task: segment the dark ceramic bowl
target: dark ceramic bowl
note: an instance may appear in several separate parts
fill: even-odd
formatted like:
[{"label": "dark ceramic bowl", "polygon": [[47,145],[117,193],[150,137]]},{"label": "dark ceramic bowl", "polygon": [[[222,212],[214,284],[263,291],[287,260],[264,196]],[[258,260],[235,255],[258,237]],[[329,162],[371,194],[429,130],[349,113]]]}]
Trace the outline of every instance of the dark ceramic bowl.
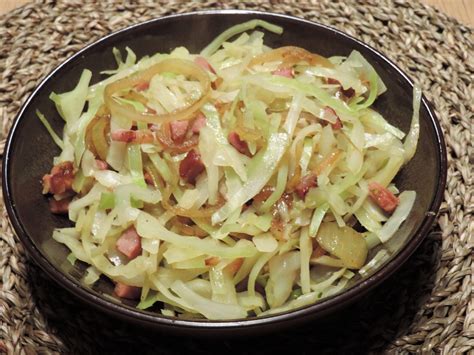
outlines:
[{"label": "dark ceramic bowl", "polygon": [[394,252],[390,260],[370,276],[358,281],[341,293],[304,308],[273,316],[232,321],[195,321],[166,317],[156,313],[140,310],[104,294],[113,294],[110,281],[101,280],[92,288],[84,287],[79,280],[85,269],[80,265],[72,268],[65,260],[69,250],[51,239],[53,228],[68,225],[66,218],[55,216],[49,212],[47,201],[41,193],[40,178],[51,169],[53,157],[58,154],[58,150],[35,115],[35,110],[39,109],[51,120],[56,131],[61,130],[63,123],[48,97],[52,91],[61,92],[71,90],[84,67],[93,71],[92,83],[102,80],[101,71],[115,67],[112,48],[116,47],[122,50],[127,46],[134,50],[138,58],[157,52],[168,52],[177,46],[184,46],[196,54],[218,34],[232,25],[254,18],[260,18],[284,27],[284,33],[280,36],[269,33],[265,35],[266,44],[273,47],[296,45],[325,56],[348,55],[354,48],[362,53],[381,76],[389,90],[376,101],[375,108],[394,125],[408,132],[412,113],[412,81],[396,66],[383,55],[365,44],[335,29],[319,24],[292,17],[267,13],[243,11],[210,11],[165,17],[133,26],[110,35],[85,48],[59,66],[41,82],[21,109],[10,133],[4,154],[3,189],[7,209],[15,230],[32,259],[60,285],[92,306],[126,320],[158,329],[178,333],[197,334],[252,333],[290,326],[323,316],[359,298],[398,269],[417,248],[431,227],[441,202],[446,180],[446,151],[439,123],[427,100],[423,98],[420,117],[421,133],[416,156],[401,171],[395,181],[400,190],[415,190],[417,194],[415,207],[389,246]]}]

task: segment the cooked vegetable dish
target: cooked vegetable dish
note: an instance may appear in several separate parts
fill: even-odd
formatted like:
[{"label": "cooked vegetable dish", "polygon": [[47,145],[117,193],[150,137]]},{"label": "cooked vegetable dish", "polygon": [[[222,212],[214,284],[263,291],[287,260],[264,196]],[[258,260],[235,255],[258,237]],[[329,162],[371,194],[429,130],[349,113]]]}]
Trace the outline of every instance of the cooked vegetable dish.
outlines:
[{"label": "cooked vegetable dish", "polygon": [[341,291],[358,278],[369,275],[389,258],[390,252],[384,245],[397,231],[412,209],[416,196],[414,191],[399,192],[393,181],[398,172],[414,155],[419,133],[420,89],[414,88],[412,124],[406,136],[371,107],[377,97],[387,91],[383,82],[369,62],[355,50],[348,56],[325,57],[294,46],[270,48],[264,44],[264,33],[255,28],[281,34],[284,29],[261,20],[254,20],[228,28],[197,55],[179,46],[168,54],[158,53],[138,60],[131,48],[126,48],[126,59],[114,48],[118,68],[101,73],[108,77],[91,85],[92,72],[84,70],[77,85],[72,91],[50,96],[65,124],[62,136],[57,135],[41,112],[36,113],[61,150],[50,172],[42,177],[43,193],[48,196],[51,212],[67,215],[73,226],[54,230],[53,238],[71,250],[67,263],[83,262],[89,265],[82,281],[90,286],[103,276],[113,281],[115,297],[136,300],[138,309],[150,309],[166,316],[219,320],[236,319],[277,313],[309,305]]}]

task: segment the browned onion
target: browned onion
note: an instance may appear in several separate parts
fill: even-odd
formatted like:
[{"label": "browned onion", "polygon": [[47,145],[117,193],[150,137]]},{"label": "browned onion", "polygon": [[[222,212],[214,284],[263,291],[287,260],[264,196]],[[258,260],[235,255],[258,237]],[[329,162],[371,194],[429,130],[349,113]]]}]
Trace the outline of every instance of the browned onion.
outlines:
[{"label": "browned onion", "polygon": [[170,151],[177,153],[183,153],[188,151],[194,147],[198,144],[199,138],[197,135],[193,135],[188,139],[180,143],[176,143],[171,137],[170,127],[169,123],[164,123],[156,132],[156,137],[164,148]]},{"label": "browned onion", "polygon": [[89,124],[86,129],[85,140],[87,148],[97,157],[105,161],[106,159],[109,147],[109,143],[107,137],[107,135],[110,130],[110,115],[108,111],[105,106],[101,106],[98,111],[96,115]]},{"label": "browned onion", "polygon": [[92,130],[91,136],[92,142],[94,146],[97,153],[101,160],[105,161],[106,160],[109,148],[109,143],[107,139],[107,135],[110,130],[110,116],[102,116],[97,122]]},{"label": "browned onion", "polygon": [[180,221],[179,218],[174,218],[173,223],[174,226],[177,227],[179,233],[183,235],[193,236],[200,237],[204,237],[208,236],[208,233],[201,229],[199,226],[195,225],[189,225]]},{"label": "browned onion", "polygon": [[[114,82],[106,86],[104,92],[104,97],[105,105],[109,108],[113,115],[118,115],[128,118],[133,121],[140,121],[150,123],[164,123],[176,120],[185,120],[193,118],[195,114],[208,98],[211,86],[208,74],[200,67],[191,61],[177,58],[166,59],[154,65],[149,68]],[[132,88],[136,85],[143,82],[149,82],[153,76],[163,72],[171,72],[180,74],[197,79],[201,84],[203,92],[200,99],[189,105],[181,109],[165,114],[155,114],[148,112],[142,113],[138,112],[130,105],[126,104],[122,104],[113,98],[113,94],[126,89]]]},{"label": "browned onion", "polygon": [[313,173],[317,175],[317,176],[321,174],[322,171],[328,167],[329,167],[336,163],[340,156],[342,152],[341,150],[338,150],[334,151],[322,161],[313,169],[312,170]]},{"label": "browned onion", "polygon": [[286,46],[271,50],[257,56],[250,61],[248,66],[251,67],[258,64],[262,64],[266,62],[271,62],[282,61],[282,64],[278,67],[283,68],[287,68],[292,66],[300,62],[306,62],[311,65],[320,65],[324,67],[332,68],[333,64],[326,58],[317,54],[312,53],[302,48],[294,46]]}]

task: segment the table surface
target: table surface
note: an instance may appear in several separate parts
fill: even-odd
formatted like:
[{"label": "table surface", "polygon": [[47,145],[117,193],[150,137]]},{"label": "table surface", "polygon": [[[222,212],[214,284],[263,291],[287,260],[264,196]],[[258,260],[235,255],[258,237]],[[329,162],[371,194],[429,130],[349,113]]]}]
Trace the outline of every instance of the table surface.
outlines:
[{"label": "table surface", "polygon": [[[426,4],[432,5],[440,10],[445,13],[457,19],[462,23],[467,25],[474,26],[474,0],[421,0]],[[0,0],[0,15],[27,3],[32,2],[31,0]]]}]

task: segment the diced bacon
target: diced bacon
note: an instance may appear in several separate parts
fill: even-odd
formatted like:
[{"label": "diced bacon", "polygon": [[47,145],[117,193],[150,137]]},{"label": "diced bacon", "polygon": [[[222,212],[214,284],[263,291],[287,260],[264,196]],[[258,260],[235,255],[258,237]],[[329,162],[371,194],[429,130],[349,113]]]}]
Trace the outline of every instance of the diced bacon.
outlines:
[{"label": "diced bacon", "polygon": [[73,168],[74,170],[73,163],[70,161],[66,161],[54,166],[53,167],[51,170],[51,175],[61,174],[66,175],[72,174]]},{"label": "diced bacon", "polygon": [[238,151],[242,154],[249,156],[251,156],[248,146],[247,142],[244,141],[240,139],[239,135],[235,132],[230,132],[228,136],[228,140],[231,145]]},{"label": "diced bacon", "polygon": [[333,85],[337,85],[341,86],[341,84],[337,79],[331,78],[327,78],[327,84]]},{"label": "diced bacon", "polygon": [[238,271],[242,265],[244,260],[243,258],[237,258],[227,265],[224,269],[232,275],[233,275],[238,272]]},{"label": "diced bacon", "polygon": [[115,141],[123,142],[128,143],[139,143],[141,144],[146,143],[153,143],[154,140],[154,136],[152,132],[148,130],[126,130],[120,129],[111,133],[111,139]]},{"label": "diced bacon", "polygon": [[74,180],[74,167],[72,162],[68,161],[59,164],[55,166],[51,169],[51,173],[44,175],[42,179],[43,185],[43,193],[61,194],[72,189],[72,185]]},{"label": "diced bacon", "polygon": [[176,143],[179,143],[183,141],[186,135],[189,125],[189,121],[187,120],[183,120],[185,121],[172,121],[170,124],[171,139]]},{"label": "diced bacon", "polygon": [[145,81],[142,81],[138,83],[133,87],[138,91],[143,91],[148,89],[149,87],[149,82]]},{"label": "diced bacon", "polygon": [[203,128],[206,124],[206,117],[200,112],[199,112],[192,124],[191,129],[192,133],[199,133],[202,127]]},{"label": "diced bacon", "polygon": [[99,159],[94,160],[96,161],[97,166],[99,170],[107,170],[108,168],[108,166],[107,162],[104,161]]},{"label": "diced bacon", "polygon": [[341,86],[341,91],[344,96],[348,99],[349,99],[355,96],[355,90],[351,87],[347,88],[349,89],[343,89]]},{"label": "diced bacon", "polygon": [[327,254],[327,252],[317,243],[316,242],[316,246],[313,247],[313,251],[311,257],[313,259],[314,259],[318,258]]},{"label": "diced bacon", "polygon": [[212,267],[217,265],[220,261],[220,258],[216,256],[211,256],[213,257],[206,258],[205,261],[205,265],[208,266]]},{"label": "diced bacon", "polygon": [[185,158],[181,162],[179,168],[179,173],[181,178],[182,178],[189,183],[194,184],[197,177],[200,173],[204,171],[205,167],[203,163],[199,154],[193,149],[188,152]]},{"label": "diced bacon", "polygon": [[211,83],[211,87],[213,90],[217,90],[223,82],[224,81],[223,78],[219,77],[218,77],[213,81]]},{"label": "diced bacon", "polygon": [[136,138],[136,131],[132,130],[124,130],[120,129],[113,132],[111,132],[111,139],[115,141],[126,142],[128,143],[134,141]]},{"label": "diced bacon", "polygon": [[50,192],[53,194],[62,194],[64,193],[72,187],[72,182],[71,180],[69,185],[69,180],[62,175],[58,174],[53,174],[55,175],[51,175],[49,183],[50,185]]},{"label": "diced bacon", "polygon": [[141,292],[141,288],[127,285],[123,283],[119,282],[117,282],[114,289],[114,292],[117,296],[121,298],[132,299],[138,299],[140,296]]},{"label": "diced bacon", "polygon": [[324,116],[328,118],[330,120],[337,118],[338,118],[338,116],[334,109],[328,106],[325,106],[324,109]]},{"label": "diced bacon", "polygon": [[343,85],[337,80],[332,78],[327,78],[327,82],[328,84],[339,85],[340,87],[340,92],[348,99],[352,98],[355,94],[355,90],[351,87],[347,88],[349,89],[345,89],[341,86]]},{"label": "diced bacon", "polygon": [[294,73],[292,68],[281,68],[271,72],[274,75],[276,75],[289,78],[293,78],[294,77]]},{"label": "diced bacon", "polygon": [[342,122],[338,116],[337,119],[335,123],[331,124],[332,129],[336,131],[342,129],[343,125]]},{"label": "diced bacon", "polygon": [[[224,269],[227,272],[233,275],[239,270],[243,263],[244,259],[242,258],[237,258],[228,264]],[[208,266],[213,267],[217,265],[221,260],[220,258],[216,256],[211,256],[213,257],[206,258],[205,261],[205,265]]]},{"label": "diced bacon", "polygon": [[266,185],[268,186],[264,186],[260,192],[256,195],[254,196],[253,201],[257,203],[261,203],[267,200],[274,191],[276,189],[272,186]]},{"label": "diced bacon", "polygon": [[335,123],[331,123],[331,128],[332,126],[333,130],[340,130],[343,126],[342,122],[339,117],[335,111],[335,110],[328,106],[327,105],[324,109],[325,111],[325,115],[329,116],[332,118],[336,118],[336,122]]},{"label": "diced bacon", "polygon": [[72,200],[68,198],[60,200],[56,200],[52,197],[49,201],[49,203],[50,211],[55,214],[67,214],[68,212],[68,208],[71,201]]},{"label": "diced bacon", "polygon": [[212,66],[210,64],[204,57],[199,56],[195,58],[194,62],[202,68],[214,74],[216,74],[216,72]]},{"label": "diced bacon", "polygon": [[51,188],[51,175],[49,174],[45,174],[42,178],[42,184],[43,188],[42,193],[45,194],[49,193]]},{"label": "diced bacon", "polygon": [[370,182],[369,185],[369,195],[377,204],[380,207],[385,211],[390,213],[395,210],[399,203],[399,198],[395,196],[392,192],[380,184],[376,182]]},{"label": "diced bacon", "polygon": [[302,177],[300,181],[295,188],[295,191],[298,196],[302,199],[304,199],[306,195],[310,188],[316,187],[318,186],[317,182],[317,178],[316,174],[312,173],[310,173]]},{"label": "diced bacon", "polygon": [[149,172],[145,171],[144,174],[144,179],[147,184],[150,185],[154,186],[154,181],[152,176]]},{"label": "diced bacon", "polygon": [[142,253],[141,239],[133,226],[124,232],[119,238],[116,243],[116,247],[118,251],[119,251],[130,259],[133,259]]}]

